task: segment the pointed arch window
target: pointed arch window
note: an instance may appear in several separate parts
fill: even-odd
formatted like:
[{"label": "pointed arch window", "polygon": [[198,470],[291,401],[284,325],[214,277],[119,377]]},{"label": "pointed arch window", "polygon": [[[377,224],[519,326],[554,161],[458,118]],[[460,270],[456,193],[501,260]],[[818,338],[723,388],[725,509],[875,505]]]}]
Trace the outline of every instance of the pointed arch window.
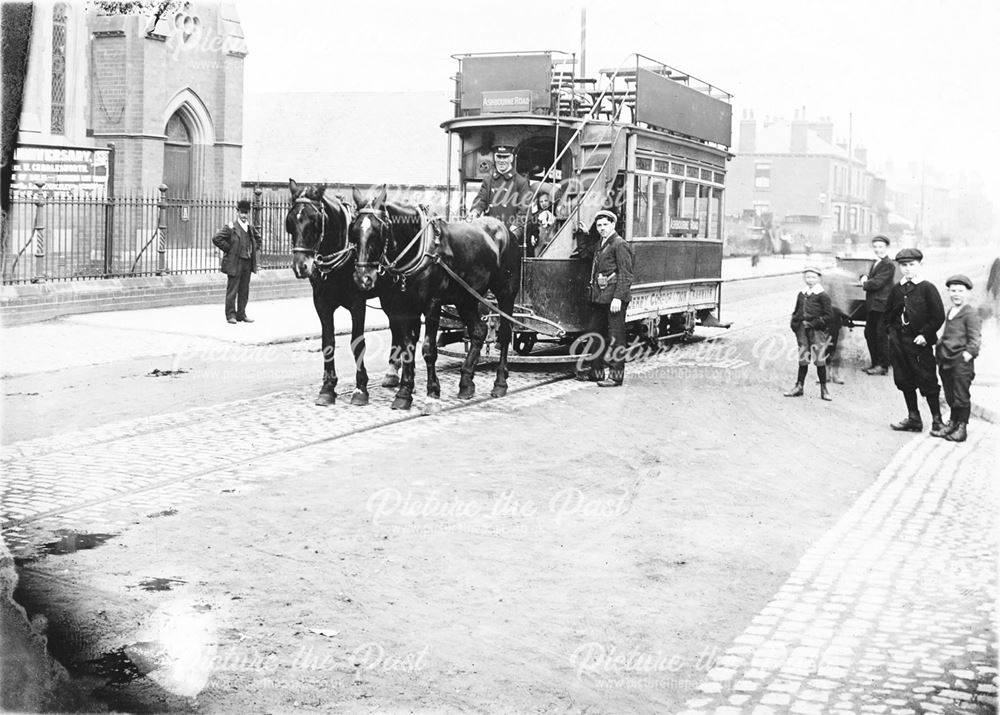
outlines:
[{"label": "pointed arch window", "polygon": [[59,2],[53,6],[52,34],[51,108],[50,126],[52,134],[65,134],[66,59],[67,31],[67,3]]}]

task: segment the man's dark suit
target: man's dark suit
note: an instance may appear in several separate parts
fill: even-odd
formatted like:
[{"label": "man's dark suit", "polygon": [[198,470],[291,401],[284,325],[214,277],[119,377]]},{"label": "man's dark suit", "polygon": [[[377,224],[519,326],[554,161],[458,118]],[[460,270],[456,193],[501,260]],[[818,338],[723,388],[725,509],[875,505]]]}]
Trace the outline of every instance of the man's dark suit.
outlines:
[{"label": "man's dark suit", "polygon": [[226,317],[241,320],[246,319],[246,307],[248,300],[251,273],[257,272],[257,256],[261,247],[260,238],[253,226],[249,224],[246,230],[236,221],[223,226],[213,238],[213,244],[224,252],[221,263],[220,271],[228,275],[225,307]]},{"label": "man's dark suit", "polygon": [[[591,309],[590,332],[601,336],[603,340],[597,355],[590,364],[590,372],[599,376],[604,370],[606,355],[611,379],[619,383],[623,380],[626,344],[625,318],[634,278],[634,261],[632,248],[615,232],[605,241],[596,245],[592,266],[589,299]],[[610,305],[615,298],[621,301],[621,309],[616,313],[611,312]]]},{"label": "man's dark suit", "polygon": [[870,355],[872,367],[889,368],[889,358],[888,335],[882,320],[887,304],[888,298],[894,282],[896,266],[894,262],[886,256],[876,262],[869,273],[868,278],[863,285],[866,296],[866,310],[867,314],[864,334]]},{"label": "man's dark suit", "polygon": [[511,170],[505,174],[501,174],[494,170],[483,182],[471,206],[471,210],[499,219],[519,240],[523,240],[526,219],[531,190],[528,180],[523,176]]}]

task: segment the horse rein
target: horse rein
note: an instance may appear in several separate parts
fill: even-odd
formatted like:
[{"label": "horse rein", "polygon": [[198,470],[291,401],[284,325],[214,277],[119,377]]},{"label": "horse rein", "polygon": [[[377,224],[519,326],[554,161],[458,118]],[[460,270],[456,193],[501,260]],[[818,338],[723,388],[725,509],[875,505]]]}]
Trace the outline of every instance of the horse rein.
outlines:
[{"label": "horse rein", "polygon": [[[321,202],[302,196],[295,199],[294,204],[307,204],[316,209],[320,216],[320,239],[315,249],[296,246],[292,248],[293,254],[297,252],[312,254],[321,277],[325,277],[331,272],[346,264],[355,250],[355,246],[348,241],[345,248],[331,254],[321,254],[317,251],[319,246],[326,237],[326,224],[327,220],[325,207]],[[351,217],[346,207],[341,203],[341,209],[344,214],[345,224],[349,226],[351,222]]]},{"label": "horse rein", "polygon": [[363,208],[358,212],[358,216],[365,215],[373,217],[380,223],[379,230],[383,245],[382,255],[377,261],[367,262],[356,262],[355,267],[366,268],[375,267],[379,275],[389,274],[396,280],[402,282],[402,290],[405,290],[406,279],[427,267],[431,263],[426,258],[434,259],[433,255],[425,251],[402,268],[396,267],[399,262],[420,240],[432,223],[422,208],[418,206],[416,208],[421,219],[422,225],[420,229],[403,249],[399,252],[394,260],[389,261],[386,255],[385,248],[387,243],[383,233],[389,222],[378,210],[370,207]]}]

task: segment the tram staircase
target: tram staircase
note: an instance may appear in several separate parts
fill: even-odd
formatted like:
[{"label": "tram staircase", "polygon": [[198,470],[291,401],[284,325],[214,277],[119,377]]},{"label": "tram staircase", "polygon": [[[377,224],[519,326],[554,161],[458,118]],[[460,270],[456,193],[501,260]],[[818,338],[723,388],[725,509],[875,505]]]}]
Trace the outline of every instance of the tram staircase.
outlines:
[{"label": "tram staircase", "polygon": [[552,240],[538,256],[549,259],[569,259],[576,248],[574,234],[577,226],[581,224],[588,229],[592,226],[597,213],[606,207],[606,201],[618,172],[625,168],[626,156],[626,134],[622,125],[602,123],[586,123],[577,134],[572,149],[575,169],[573,179],[560,199],[562,206],[569,209],[567,217]]}]

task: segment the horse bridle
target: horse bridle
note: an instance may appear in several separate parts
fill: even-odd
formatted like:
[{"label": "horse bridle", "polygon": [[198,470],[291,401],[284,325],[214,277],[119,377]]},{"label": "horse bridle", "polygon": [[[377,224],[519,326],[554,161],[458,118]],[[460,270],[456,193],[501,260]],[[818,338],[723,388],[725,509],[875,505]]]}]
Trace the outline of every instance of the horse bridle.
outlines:
[{"label": "horse bridle", "polygon": [[378,260],[374,261],[356,262],[354,267],[365,269],[374,267],[379,275],[383,274],[391,267],[386,256],[387,242],[384,233],[389,224],[388,220],[377,210],[369,206],[366,206],[358,211],[356,221],[363,216],[368,216],[375,219],[379,225],[379,235],[382,240],[382,251]]},{"label": "horse bridle", "polygon": [[[321,201],[315,200],[302,196],[295,199],[293,206],[299,204],[307,204],[316,209],[320,216],[320,237],[315,249],[295,246],[291,249],[293,253],[304,253],[313,255],[319,274],[323,277],[346,264],[355,250],[355,246],[348,241],[346,247],[331,254],[319,254],[318,247],[326,237],[326,211]],[[346,223],[350,224],[350,216],[344,207]]]}]

